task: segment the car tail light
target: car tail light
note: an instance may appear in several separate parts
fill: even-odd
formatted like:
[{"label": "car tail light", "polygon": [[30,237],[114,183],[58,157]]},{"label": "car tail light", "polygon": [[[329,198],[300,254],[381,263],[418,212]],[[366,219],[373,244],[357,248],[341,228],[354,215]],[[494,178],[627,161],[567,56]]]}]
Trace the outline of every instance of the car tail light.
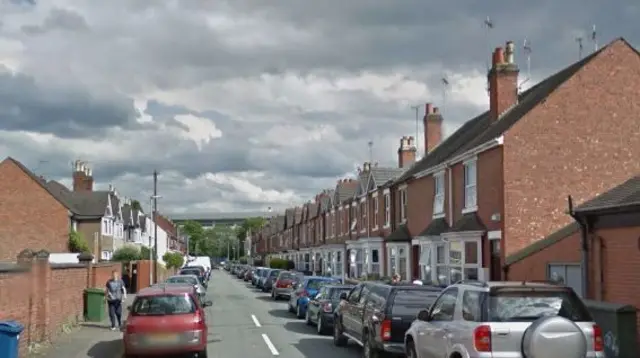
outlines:
[{"label": "car tail light", "polygon": [[593,339],[594,351],[599,352],[605,351],[604,350],[604,344],[602,332],[601,328],[597,325],[593,325]]},{"label": "car tail light", "polygon": [[204,325],[205,323],[205,317],[203,313],[199,311],[198,310],[195,314],[195,320],[194,320],[197,325]]},{"label": "car tail light", "polygon": [[477,352],[491,352],[492,348],[491,335],[491,330],[490,326],[486,325],[482,325],[477,327],[474,331],[473,338],[474,347]]},{"label": "car tail light", "polygon": [[331,313],[332,311],[332,304],[330,303],[327,303],[323,304],[323,311],[327,313]]},{"label": "car tail light", "polygon": [[391,339],[391,320],[387,319],[385,319],[381,322],[380,327],[380,337],[382,341],[387,341]]}]

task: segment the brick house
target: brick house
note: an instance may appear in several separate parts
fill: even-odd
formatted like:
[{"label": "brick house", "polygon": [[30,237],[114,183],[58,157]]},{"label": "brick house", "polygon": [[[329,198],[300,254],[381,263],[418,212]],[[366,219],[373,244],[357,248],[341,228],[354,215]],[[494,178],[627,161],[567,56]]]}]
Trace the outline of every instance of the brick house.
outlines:
[{"label": "brick house", "polygon": [[[408,202],[408,230],[414,245],[412,275],[437,284],[446,284],[462,279],[501,279],[505,257],[553,233],[572,221],[566,213],[566,195],[572,194],[578,204],[598,193],[616,186],[640,170],[640,164],[631,154],[640,152],[640,129],[635,118],[638,108],[640,61],[637,51],[622,39],[618,39],[589,56],[544,80],[526,91],[519,91],[518,69],[513,59],[513,43],[493,52],[492,67],[488,74],[490,109],[467,122],[445,140],[434,146],[427,145],[431,150],[397,181],[406,183],[410,198],[422,198]],[[438,111],[427,104],[425,122]],[[425,124],[426,131],[438,129],[439,120]],[[431,137],[427,132],[425,138],[437,141],[441,133]],[[606,124],[615,121],[615,125],[603,125],[603,118],[608,118]]]},{"label": "brick house", "polygon": [[50,252],[59,253],[68,252],[68,242],[73,220],[74,213],[72,208],[58,198],[47,186],[45,180],[37,176],[20,162],[9,157],[0,162],[0,217],[2,218],[0,226],[0,237],[2,241],[2,250],[0,250],[0,261],[14,261],[18,254],[25,249],[44,249]]}]

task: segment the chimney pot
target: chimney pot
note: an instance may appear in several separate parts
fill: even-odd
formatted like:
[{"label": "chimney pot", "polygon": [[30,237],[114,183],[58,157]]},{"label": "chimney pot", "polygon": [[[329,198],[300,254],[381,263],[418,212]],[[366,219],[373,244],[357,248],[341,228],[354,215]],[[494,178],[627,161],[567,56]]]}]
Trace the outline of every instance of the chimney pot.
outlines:
[{"label": "chimney pot", "polygon": [[504,64],[505,60],[504,59],[504,52],[503,48],[499,47],[497,48],[496,48],[493,54],[492,61],[493,68],[494,68],[498,65]]},{"label": "chimney pot", "polygon": [[431,113],[435,114],[439,114],[439,109],[438,107],[434,107],[433,110],[433,112]]},{"label": "chimney pot", "polygon": [[490,110],[491,120],[497,120],[505,112],[514,106],[518,101],[518,69],[514,61],[514,43],[508,40],[504,48],[496,48],[494,52],[492,61],[493,65],[488,74],[488,79]]},{"label": "chimney pot", "polygon": [[425,114],[432,114],[433,112],[433,104],[431,103],[426,103],[425,106]]},{"label": "chimney pot", "polygon": [[505,62],[508,64],[513,64],[514,62],[514,57],[515,47],[513,42],[511,41],[507,41],[505,47]]}]

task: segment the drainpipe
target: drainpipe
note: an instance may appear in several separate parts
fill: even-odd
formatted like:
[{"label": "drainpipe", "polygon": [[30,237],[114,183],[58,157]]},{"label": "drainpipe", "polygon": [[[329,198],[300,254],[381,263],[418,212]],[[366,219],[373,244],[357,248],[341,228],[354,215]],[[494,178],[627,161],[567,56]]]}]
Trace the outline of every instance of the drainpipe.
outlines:
[{"label": "drainpipe", "polygon": [[569,194],[568,199],[568,203],[569,215],[577,222],[580,227],[581,237],[581,271],[582,295],[583,298],[587,298],[589,290],[589,253],[588,236],[590,229],[588,220],[582,220],[574,214],[573,207],[573,201],[571,196]]}]

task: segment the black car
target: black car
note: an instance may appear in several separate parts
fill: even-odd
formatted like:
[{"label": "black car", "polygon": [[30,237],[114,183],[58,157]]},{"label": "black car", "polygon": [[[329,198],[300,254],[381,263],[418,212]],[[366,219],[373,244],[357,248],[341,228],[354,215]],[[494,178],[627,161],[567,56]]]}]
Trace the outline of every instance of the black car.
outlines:
[{"label": "black car", "polygon": [[341,301],[334,315],[333,343],[337,346],[345,346],[349,339],[363,346],[364,352],[366,357],[374,356],[378,353],[404,354],[404,336],[419,312],[430,307],[442,291],[441,287],[406,284],[390,284],[375,282],[366,282],[357,285],[348,293],[341,293]]},{"label": "black car", "polygon": [[340,303],[340,297],[342,293],[347,293],[355,287],[352,285],[326,285],[321,288],[316,296],[309,301],[306,313],[306,321],[307,325],[316,325],[318,334],[325,334],[332,331],[333,325],[334,312]]},{"label": "black car", "polygon": [[204,271],[197,267],[185,267],[180,270],[178,274],[181,275],[193,275],[197,276],[202,286],[207,287],[207,281]]},{"label": "black car", "polygon": [[265,292],[269,292],[272,290],[274,282],[276,281],[279,274],[279,273],[284,270],[278,269],[270,269],[267,274],[265,281],[262,287],[262,291]]}]

